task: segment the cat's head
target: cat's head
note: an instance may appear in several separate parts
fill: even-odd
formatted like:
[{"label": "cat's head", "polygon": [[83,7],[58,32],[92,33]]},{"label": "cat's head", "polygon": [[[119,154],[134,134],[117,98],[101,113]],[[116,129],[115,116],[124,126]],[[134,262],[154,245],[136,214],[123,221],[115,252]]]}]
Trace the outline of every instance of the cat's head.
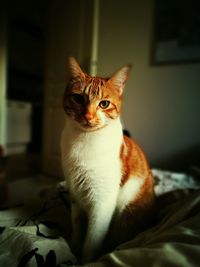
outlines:
[{"label": "cat's head", "polygon": [[78,128],[82,129],[84,131],[94,131],[98,129],[102,128],[108,125],[111,121],[116,119],[120,114],[123,90],[127,80],[130,69],[130,65],[125,66],[120,69],[114,73],[111,77],[107,79],[98,77],[93,77],[83,72],[79,65],[73,57],[69,57],[69,72],[70,78],[67,86],[65,91],[63,104],[65,112],[70,118],[74,120]]}]

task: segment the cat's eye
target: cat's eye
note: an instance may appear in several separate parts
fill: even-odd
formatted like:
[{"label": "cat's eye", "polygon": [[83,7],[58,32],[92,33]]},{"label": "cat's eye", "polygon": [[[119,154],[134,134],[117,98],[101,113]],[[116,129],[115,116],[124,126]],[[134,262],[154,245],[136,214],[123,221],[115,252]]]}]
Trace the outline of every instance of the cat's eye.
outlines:
[{"label": "cat's eye", "polygon": [[72,94],[71,97],[72,101],[76,103],[76,104],[83,105],[85,102],[85,97],[83,95],[79,94]]},{"label": "cat's eye", "polygon": [[102,100],[99,104],[99,106],[103,109],[105,109],[109,107],[110,103],[110,101],[106,100]]}]

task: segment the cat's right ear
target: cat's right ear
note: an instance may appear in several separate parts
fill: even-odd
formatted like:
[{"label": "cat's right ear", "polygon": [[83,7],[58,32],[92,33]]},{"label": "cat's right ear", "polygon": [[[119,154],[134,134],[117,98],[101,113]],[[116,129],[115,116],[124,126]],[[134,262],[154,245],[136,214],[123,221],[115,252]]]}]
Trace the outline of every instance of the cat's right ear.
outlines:
[{"label": "cat's right ear", "polygon": [[68,62],[69,70],[69,75],[70,79],[84,79],[85,77],[85,75],[81,68],[77,62],[74,57],[69,57],[69,64]]},{"label": "cat's right ear", "polygon": [[129,73],[131,69],[131,65],[127,65],[121,68],[113,74],[109,80],[107,81],[112,84],[113,87],[114,85],[114,89],[115,87],[119,94],[120,95],[122,95],[123,91],[129,75]]}]

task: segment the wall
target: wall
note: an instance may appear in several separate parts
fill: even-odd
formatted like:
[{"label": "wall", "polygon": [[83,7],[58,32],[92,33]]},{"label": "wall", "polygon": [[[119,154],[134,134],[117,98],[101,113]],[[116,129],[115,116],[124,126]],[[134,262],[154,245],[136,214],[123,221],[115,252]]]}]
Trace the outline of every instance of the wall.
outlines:
[{"label": "wall", "polygon": [[150,61],[153,26],[154,4],[153,0],[132,1],[132,0],[117,1],[113,0],[108,1],[101,0],[100,13],[99,51],[98,74],[106,76],[110,74],[116,69],[125,64],[132,63],[132,72],[128,83],[126,89],[123,106],[123,118],[124,126],[131,131],[132,136],[142,145],[148,156],[152,165],[160,167],[178,166],[182,157],[187,151],[197,147],[200,143],[200,125],[199,121],[200,107],[199,103],[200,95],[200,64],[192,64],[164,66],[150,66]]},{"label": "wall", "polygon": [[6,131],[6,69],[7,65],[6,44],[6,24],[5,9],[4,5],[0,10],[0,151],[1,149],[1,145],[4,149],[5,148],[6,142],[6,135],[5,137]]}]

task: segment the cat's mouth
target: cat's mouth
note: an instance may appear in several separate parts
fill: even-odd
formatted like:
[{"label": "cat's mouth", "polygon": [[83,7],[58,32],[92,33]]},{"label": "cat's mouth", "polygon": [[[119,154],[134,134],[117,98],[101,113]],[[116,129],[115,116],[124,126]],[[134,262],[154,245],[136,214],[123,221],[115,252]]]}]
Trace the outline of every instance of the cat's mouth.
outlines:
[{"label": "cat's mouth", "polygon": [[101,127],[97,125],[83,124],[85,125],[82,125],[83,130],[88,131],[94,131],[99,129]]},{"label": "cat's mouth", "polygon": [[103,127],[102,125],[98,124],[90,123],[88,122],[80,125],[82,129],[83,130],[89,132],[95,131],[98,130]]},{"label": "cat's mouth", "polygon": [[100,129],[105,127],[107,124],[99,122],[92,122],[84,120],[80,120],[79,118],[79,120],[75,118],[73,121],[75,122],[75,124],[76,128],[81,130],[82,131],[87,132],[91,132],[96,131]]}]

